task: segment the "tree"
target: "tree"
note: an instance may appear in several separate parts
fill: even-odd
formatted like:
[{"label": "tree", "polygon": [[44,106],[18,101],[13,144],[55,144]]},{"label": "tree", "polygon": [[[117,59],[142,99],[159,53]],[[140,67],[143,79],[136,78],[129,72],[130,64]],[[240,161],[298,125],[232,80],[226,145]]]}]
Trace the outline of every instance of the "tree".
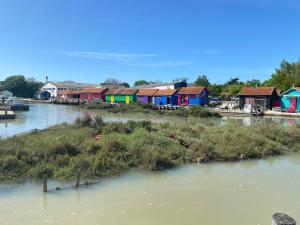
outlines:
[{"label": "tree", "polygon": [[288,61],[284,60],[283,60],[280,65],[280,66],[271,77],[272,78],[268,80],[263,83],[264,86],[273,86],[284,91],[288,90],[288,89],[294,85],[300,85],[300,59],[298,62],[294,63],[289,63]]},{"label": "tree", "polygon": [[117,86],[121,84],[121,81],[117,80],[119,79],[111,78],[107,78],[103,83],[109,84],[115,86]]},{"label": "tree", "polygon": [[210,84],[212,85],[208,86],[208,90],[210,95],[214,97],[220,97],[223,89],[223,85],[221,84]]},{"label": "tree", "polygon": [[230,80],[226,82],[225,86],[226,85],[235,85],[241,83],[239,81],[239,77],[234,77],[236,78],[230,78]]},{"label": "tree", "polygon": [[237,96],[239,93],[241,89],[244,85],[240,84],[235,84],[233,85],[229,85],[228,88],[228,94],[230,97],[235,96]]},{"label": "tree", "polygon": [[197,86],[209,86],[210,84],[210,83],[206,75],[199,75],[195,82],[196,87]]},{"label": "tree", "polygon": [[134,86],[137,87],[135,86],[147,85],[150,83],[144,80],[138,80],[134,82]]},{"label": "tree", "polygon": [[40,82],[38,82],[34,79],[33,78],[27,79],[22,75],[16,75],[8,77],[2,82],[3,89],[11,91],[15,96],[20,97],[33,97],[33,96],[39,89],[42,85],[42,83]]},{"label": "tree", "polygon": [[21,75],[14,75],[16,76],[11,76],[5,79],[3,83],[3,86],[5,90],[8,90],[12,92],[15,96],[20,97],[26,97],[24,96],[26,92],[27,84],[25,77]]},{"label": "tree", "polygon": [[26,92],[24,97],[33,97],[36,92],[43,86],[43,83],[38,81],[37,82],[35,78],[28,78],[27,81],[27,85]]},{"label": "tree", "polygon": [[251,79],[253,80],[250,80],[246,82],[246,86],[255,87],[259,87],[261,84],[260,80],[256,79]]}]

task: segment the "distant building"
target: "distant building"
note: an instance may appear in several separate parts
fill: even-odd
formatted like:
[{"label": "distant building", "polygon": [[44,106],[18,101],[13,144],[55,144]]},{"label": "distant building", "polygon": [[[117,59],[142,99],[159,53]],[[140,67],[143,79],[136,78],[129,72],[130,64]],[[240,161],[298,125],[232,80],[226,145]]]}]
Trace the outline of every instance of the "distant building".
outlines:
[{"label": "distant building", "polygon": [[142,89],[138,91],[137,96],[137,102],[139,103],[146,104],[150,104],[154,103],[154,94],[160,89]]},{"label": "distant building", "polygon": [[41,89],[42,93],[43,91],[47,91],[50,93],[52,98],[56,98],[59,97],[60,93],[65,94],[66,91],[78,91],[89,88],[96,88],[97,85],[95,84],[76,83],[74,82],[60,82],[50,81],[46,83]]},{"label": "distant building", "polygon": [[297,112],[298,114],[300,111],[300,87],[292,87],[292,88],[281,94],[281,109],[284,111],[293,113]]},{"label": "distant building", "polygon": [[133,89],[126,88],[122,89],[110,89],[104,93],[106,102],[110,102],[111,104],[118,103],[124,103],[129,104],[133,102],[136,102],[136,95],[138,91],[137,89]]},{"label": "distant building", "polygon": [[200,86],[196,87],[184,87],[179,90],[177,94],[178,96],[178,104],[186,106],[187,105],[202,105],[200,106],[208,105],[209,101],[208,95],[209,93],[206,87],[204,86]]},{"label": "distant building", "polygon": [[245,105],[249,105],[251,106],[258,105],[262,107],[265,110],[269,109],[270,110],[274,107],[280,107],[280,99],[275,88],[273,87],[243,87],[240,92],[239,95],[239,100],[240,108],[243,109]]},{"label": "distant building", "polygon": [[3,90],[5,91],[1,91],[0,94],[0,99],[5,98],[3,99],[8,99],[9,97],[13,97],[13,93],[12,92],[8,90]]},{"label": "distant building", "polygon": [[187,84],[187,82],[183,81],[182,82],[164,83],[156,83],[145,85],[143,85],[135,87],[135,88],[140,89],[157,89],[161,90],[170,89],[179,89],[183,87],[187,87],[192,85]]},{"label": "distant building", "polygon": [[154,93],[154,100],[153,100],[155,105],[177,105],[178,103],[178,97],[176,96],[177,90],[178,89],[161,89]]},{"label": "distant building", "polygon": [[131,86],[127,83],[114,84],[108,83],[100,83],[99,87],[102,88],[108,88],[110,89],[115,88],[113,89],[118,88],[128,88]]},{"label": "distant building", "polygon": [[82,102],[86,102],[99,101],[97,102],[103,101],[104,103],[105,99],[105,95],[104,94],[109,90],[106,88],[94,88],[92,89],[84,89],[80,91],[80,99]]}]

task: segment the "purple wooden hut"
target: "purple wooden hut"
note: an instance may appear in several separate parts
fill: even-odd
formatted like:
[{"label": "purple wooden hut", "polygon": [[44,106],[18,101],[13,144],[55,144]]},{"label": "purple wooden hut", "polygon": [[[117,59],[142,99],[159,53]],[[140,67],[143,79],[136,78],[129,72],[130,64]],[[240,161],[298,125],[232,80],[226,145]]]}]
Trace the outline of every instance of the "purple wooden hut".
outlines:
[{"label": "purple wooden hut", "polygon": [[153,98],[154,94],[159,90],[157,89],[141,89],[137,94],[137,101],[138,103],[147,104],[152,104],[153,102]]}]

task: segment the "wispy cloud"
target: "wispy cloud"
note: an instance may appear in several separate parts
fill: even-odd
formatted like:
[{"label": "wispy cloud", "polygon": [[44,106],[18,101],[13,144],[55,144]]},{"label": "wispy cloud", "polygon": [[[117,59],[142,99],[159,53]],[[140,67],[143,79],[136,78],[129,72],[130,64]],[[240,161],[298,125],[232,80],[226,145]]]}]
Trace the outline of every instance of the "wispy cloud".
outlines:
[{"label": "wispy cloud", "polygon": [[75,51],[67,51],[62,53],[68,56],[75,57],[88,58],[102,60],[110,60],[122,62],[126,63],[127,62],[131,62],[142,59],[155,57],[155,55],[153,54],[142,54],[122,53],[109,53],[95,52]]},{"label": "wispy cloud", "polygon": [[87,58],[99,60],[106,60],[115,61],[125,65],[131,66],[142,67],[175,67],[191,65],[193,63],[190,61],[170,61],[163,60],[159,57],[154,54],[146,54],[124,53],[111,53],[99,52],[79,51],[65,51],[59,53],[70,57],[72,57]]},{"label": "wispy cloud", "polygon": [[176,67],[185,66],[193,64],[193,62],[191,61],[167,61],[163,62],[155,62],[133,63],[128,63],[128,65],[130,65],[140,67]]},{"label": "wispy cloud", "polygon": [[217,55],[224,54],[224,52],[219,50],[205,50],[203,53],[207,55]]}]

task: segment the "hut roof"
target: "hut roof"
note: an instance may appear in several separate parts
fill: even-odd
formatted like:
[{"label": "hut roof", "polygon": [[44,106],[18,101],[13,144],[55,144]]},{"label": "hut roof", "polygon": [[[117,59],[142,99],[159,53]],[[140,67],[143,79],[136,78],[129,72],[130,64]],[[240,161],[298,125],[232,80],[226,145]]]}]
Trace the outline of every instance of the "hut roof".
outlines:
[{"label": "hut roof", "polygon": [[84,89],[80,91],[80,93],[91,94],[101,94],[107,90],[109,89],[105,88],[87,88],[89,89]]},{"label": "hut roof", "polygon": [[152,96],[159,90],[157,89],[142,89],[138,91],[137,95],[140,96]]},{"label": "hut roof", "polygon": [[287,94],[293,90],[298,90],[296,91],[300,92],[300,87],[293,87],[288,90],[282,93],[281,92],[281,96],[286,95]]},{"label": "hut roof", "polygon": [[58,94],[63,95],[72,95],[70,94],[75,95],[81,94],[80,93],[80,91],[76,90],[63,90],[58,92],[60,93]]},{"label": "hut roof", "polygon": [[274,87],[243,87],[241,90],[239,95],[242,96],[271,96],[273,93],[275,89]]},{"label": "hut roof", "polygon": [[110,89],[104,94],[109,95],[133,95],[137,93],[139,91],[136,89],[131,89],[125,88],[127,89]]},{"label": "hut roof", "polygon": [[181,88],[178,92],[178,94],[184,95],[187,94],[201,94],[202,92],[206,87],[204,86],[200,86],[198,87],[185,87]]},{"label": "hut roof", "polygon": [[174,95],[177,91],[177,89],[161,89],[157,91],[154,95],[155,96],[169,96]]}]

